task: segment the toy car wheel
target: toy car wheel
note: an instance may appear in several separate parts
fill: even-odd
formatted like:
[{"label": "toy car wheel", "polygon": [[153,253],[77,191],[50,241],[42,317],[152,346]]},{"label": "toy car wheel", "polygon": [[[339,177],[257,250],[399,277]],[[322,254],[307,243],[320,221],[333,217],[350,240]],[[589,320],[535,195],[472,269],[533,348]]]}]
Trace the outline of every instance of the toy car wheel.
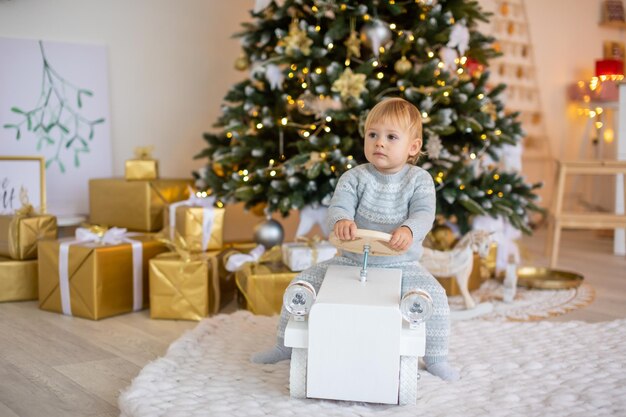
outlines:
[{"label": "toy car wheel", "polygon": [[306,387],[307,365],[307,356],[308,350],[304,348],[293,348],[292,351],[290,369],[290,396],[293,398],[306,398]]},{"label": "toy car wheel", "polygon": [[419,378],[418,369],[418,358],[414,356],[401,356],[400,367],[399,396],[399,405],[415,405],[417,401],[417,383]]}]

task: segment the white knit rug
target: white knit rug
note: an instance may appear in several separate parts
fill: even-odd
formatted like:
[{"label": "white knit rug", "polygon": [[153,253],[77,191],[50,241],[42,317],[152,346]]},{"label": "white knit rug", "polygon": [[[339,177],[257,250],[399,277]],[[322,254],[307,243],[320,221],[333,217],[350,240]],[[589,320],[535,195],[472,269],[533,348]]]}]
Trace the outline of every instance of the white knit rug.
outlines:
[{"label": "white knit rug", "polygon": [[196,416],[389,416],[626,416],[626,319],[594,324],[578,322],[493,322],[476,320],[453,323],[450,357],[452,363],[460,368],[462,380],[448,384],[422,371],[417,406],[404,407],[333,401],[290,399],[288,389],[289,362],[285,361],[276,365],[260,365],[249,363],[250,353],[271,346],[275,336],[276,317],[254,316],[243,310],[230,315],[220,315],[205,320],[171,345],[165,357],[148,364],[120,396],[119,405],[123,417]]}]

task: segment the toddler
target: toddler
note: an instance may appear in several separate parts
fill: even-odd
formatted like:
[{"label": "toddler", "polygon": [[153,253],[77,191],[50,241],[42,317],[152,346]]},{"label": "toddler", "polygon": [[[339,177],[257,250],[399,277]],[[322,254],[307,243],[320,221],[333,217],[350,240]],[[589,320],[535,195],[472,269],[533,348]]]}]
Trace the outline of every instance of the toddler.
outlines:
[{"label": "toddler", "polygon": [[[450,329],[448,301],[444,290],[431,274],[418,263],[422,253],[422,242],[434,222],[436,204],[434,182],[428,171],[414,165],[420,154],[422,143],[422,127],[420,111],[413,105],[402,98],[388,98],[377,104],[368,114],[365,124],[364,152],[368,163],[360,165],[344,173],[339,179],[329,207],[327,219],[329,227],[340,240],[353,240],[358,228],[375,230],[391,234],[390,247],[400,251],[408,249],[405,254],[389,257],[369,256],[368,266],[402,269],[402,295],[411,290],[419,288],[429,292],[433,300],[433,314],[426,323],[426,347],[424,359],[427,371],[445,380],[453,381],[459,379],[459,372],[448,363],[448,342]],[[327,269],[329,265],[362,266],[363,254],[345,252],[340,256],[318,264],[299,274],[294,280],[303,280],[309,282],[319,291]],[[290,358],[292,349],[284,346],[284,334],[289,316],[283,305],[280,319],[276,346],[269,350],[253,355],[252,361],[256,363],[273,363]]]}]

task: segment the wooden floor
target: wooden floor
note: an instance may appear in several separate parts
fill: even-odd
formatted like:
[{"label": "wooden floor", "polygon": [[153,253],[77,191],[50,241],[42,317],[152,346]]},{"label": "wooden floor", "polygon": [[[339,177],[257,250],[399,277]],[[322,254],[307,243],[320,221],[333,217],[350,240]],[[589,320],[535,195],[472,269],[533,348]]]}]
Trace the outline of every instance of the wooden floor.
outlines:
[{"label": "wooden floor", "polygon": [[[145,364],[164,354],[169,344],[185,331],[194,327],[196,323],[150,320],[147,311],[124,315],[96,322],[40,311],[34,301],[13,303],[0,303],[0,417],[57,417],[101,417],[118,415],[117,398],[120,391],[129,384]],[[565,231],[563,238],[560,267],[581,272],[596,291],[596,301],[589,306],[552,320],[582,320],[593,322],[626,317],[626,258],[611,255],[612,241],[594,232]],[[544,250],[545,232],[539,231],[532,237],[523,239],[521,246],[525,264],[547,265]]]}]

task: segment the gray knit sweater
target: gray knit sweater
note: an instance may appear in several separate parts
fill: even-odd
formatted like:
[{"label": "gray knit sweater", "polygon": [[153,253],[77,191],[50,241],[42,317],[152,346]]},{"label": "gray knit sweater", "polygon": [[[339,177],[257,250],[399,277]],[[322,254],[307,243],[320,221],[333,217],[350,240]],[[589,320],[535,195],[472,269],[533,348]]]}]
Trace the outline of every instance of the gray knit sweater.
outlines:
[{"label": "gray knit sweater", "polygon": [[[368,229],[391,233],[400,226],[407,226],[412,230],[413,242],[410,248],[405,254],[393,257],[371,256],[368,262],[372,264],[390,264],[400,262],[418,261],[422,254],[422,242],[434,223],[436,206],[434,182],[429,173],[420,167],[406,164],[399,172],[392,174],[380,173],[370,162],[358,166],[344,173],[339,179],[328,210],[327,221],[331,231],[338,220],[346,219],[354,221],[359,229]],[[363,255],[344,251],[343,255],[360,262]]]}]

